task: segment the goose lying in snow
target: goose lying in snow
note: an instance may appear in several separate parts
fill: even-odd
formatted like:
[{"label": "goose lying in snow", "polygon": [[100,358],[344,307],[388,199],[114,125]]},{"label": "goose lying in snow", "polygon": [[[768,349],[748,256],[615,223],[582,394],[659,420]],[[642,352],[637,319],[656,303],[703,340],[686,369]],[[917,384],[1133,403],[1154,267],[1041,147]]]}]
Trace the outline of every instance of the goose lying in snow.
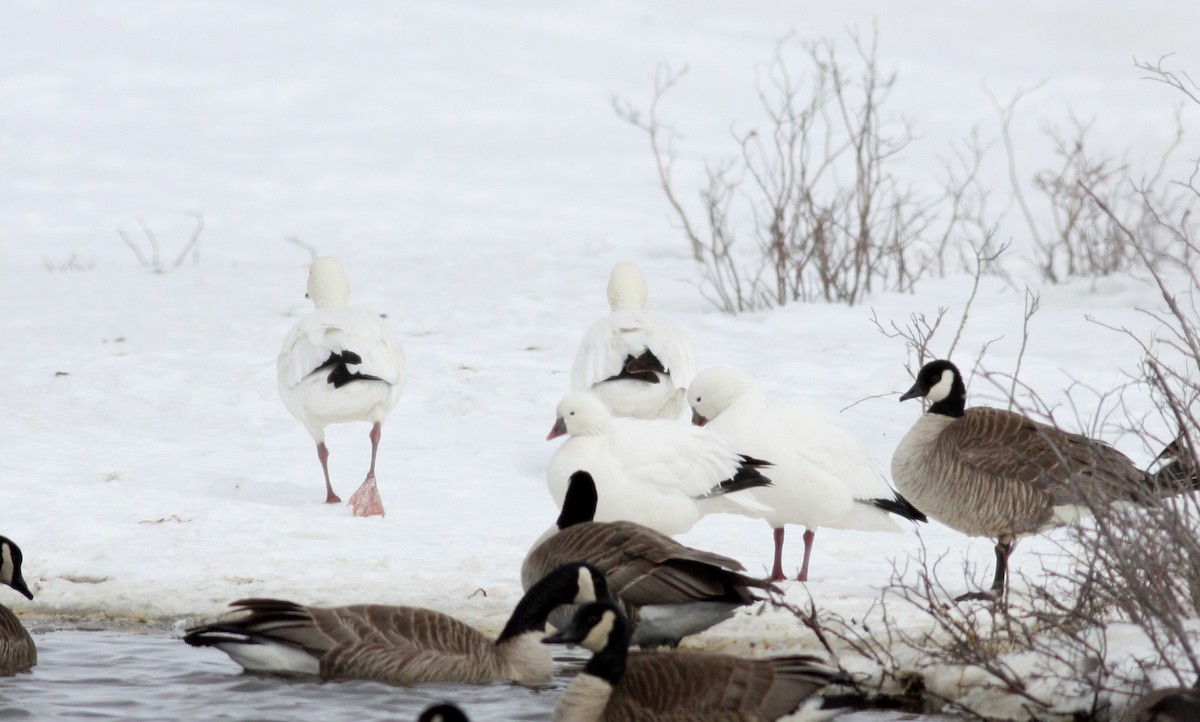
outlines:
[{"label": "goose lying in snow", "polygon": [[995,538],[996,569],[991,591],[964,595],[960,599],[991,599],[1004,591],[1008,559],[1017,538],[1070,522],[1096,505],[1124,501],[1147,501],[1151,496],[1152,479],[1123,454],[1102,442],[1038,422],[1012,411],[986,407],[965,408],[966,388],[957,366],[946,360],[937,360],[923,365],[914,384],[900,399],[926,398],[931,404],[897,446],[892,459],[892,476],[900,492],[935,520],[968,535]]},{"label": "goose lying in snow", "polygon": [[[3,605],[0,605],[0,676],[8,676],[16,673],[29,671],[37,662],[36,648],[30,635],[13,612]],[[33,595],[23,578],[22,571],[23,556],[19,547],[8,538],[0,536],[0,583],[8,586],[20,593],[28,599],[33,600]]]},{"label": "goose lying in snow", "polygon": [[249,671],[273,674],[315,676],[325,679],[365,679],[403,685],[436,682],[482,684],[505,679],[529,686],[551,680],[553,662],[549,651],[540,644],[548,615],[555,607],[609,597],[603,574],[587,564],[575,563],[559,567],[534,585],[518,603],[498,639],[493,641],[473,628],[441,612],[422,608],[375,605],[358,605],[329,608],[306,607],[286,601],[250,598],[231,603],[243,617],[190,629],[183,640],[192,646],[215,646]]},{"label": "goose lying in snow", "polygon": [[603,400],[615,415],[650,419],[655,418],[677,420],[685,407],[684,392],[694,372],[693,352],[689,341],[677,327],[659,316],[644,309],[647,299],[647,288],[640,270],[632,263],[625,262],[614,265],[607,290],[611,313],[591,327],[581,341],[572,369],[572,390],[591,392]]},{"label": "goose lying in snow", "polygon": [[582,469],[591,473],[600,495],[595,517],[597,521],[631,520],[669,536],[687,532],[701,516],[709,513],[728,512],[760,516],[769,510],[749,496],[739,491],[771,483],[758,469],[769,463],[740,454],[727,439],[704,429],[663,420],[614,419],[600,399],[585,393],[570,393],[558,403],[556,421],[547,439],[570,435],[553,456],[548,471],[548,487],[555,502],[561,509],[571,474]]},{"label": "goose lying in snow", "polygon": [[546,638],[543,642],[579,644],[594,654],[565,691],[555,707],[555,722],[657,722],[661,721],[718,722],[754,722],[777,719],[804,706],[805,710],[820,709],[820,699],[809,699],[828,683],[845,681],[845,676],[810,656],[745,659],[729,655],[682,652],[628,652],[629,638],[624,616],[613,602],[602,601],[582,606],[566,628]]},{"label": "goose lying in snow", "polygon": [[[687,547],[671,538],[642,525],[627,521],[593,522],[597,501],[597,491],[591,475],[583,471],[572,473],[558,523],[537,541],[522,564],[522,586],[528,589],[549,570],[573,560],[588,562],[605,574],[611,595],[619,601],[633,631],[632,643],[642,647],[662,645],[676,646],[683,637],[702,631],[733,616],[734,609],[758,601],[751,589],[777,590],[768,582],[739,574],[745,568],[732,558]],[[551,615],[550,622],[562,628],[573,610],[563,607]]]},{"label": "goose lying in snow", "polygon": [[286,407],[305,427],[315,441],[327,488],[327,503],[341,502],[332,487],[328,468],[325,429],[327,425],[359,421],[371,422],[371,463],[366,479],[349,501],[355,516],[383,515],[383,507],[376,487],[375,468],[382,423],[400,398],[405,380],[405,354],[389,328],[378,315],[365,310],[346,307],[350,292],[349,283],[339,262],[327,256],[316,260],[310,267],[307,296],[314,302],[315,310],[300,320],[287,334],[277,361],[279,391]]},{"label": "goose lying in snow", "polygon": [[890,515],[923,522],[927,518],[890,487],[865,448],[848,432],[818,410],[794,406],[771,405],[749,377],[732,369],[715,367],[699,372],[686,392],[693,411],[693,422],[731,438],[743,452],[770,460],[773,485],[754,490],[754,497],[772,510],[764,517],[774,530],[775,551],[771,580],[783,581],[782,556],[785,523],[805,525],[803,562],[797,580],[807,581],[814,536],[818,527],[872,531],[902,532]]}]

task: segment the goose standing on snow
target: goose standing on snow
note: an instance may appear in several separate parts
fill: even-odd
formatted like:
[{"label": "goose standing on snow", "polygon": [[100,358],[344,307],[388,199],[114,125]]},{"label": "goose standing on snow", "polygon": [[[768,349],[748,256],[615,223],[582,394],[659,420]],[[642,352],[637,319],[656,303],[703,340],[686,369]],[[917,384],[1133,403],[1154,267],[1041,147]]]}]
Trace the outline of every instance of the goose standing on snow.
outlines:
[{"label": "goose standing on snow", "polygon": [[[744,576],[744,566],[731,558],[685,546],[671,538],[642,525],[627,521],[593,522],[598,500],[595,483],[589,473],[580,471],[571,475],[562,511],[555,525],[535,543],[522,564],[522,586],[528,589],[549,570],[573,560],[588,562],[604,573],[611,595],[619,602],[633,632],[632,644],[645,648],[659,645],[676,646],[683,637],[702,631],[733,616],[735,609],[759,601],[752,593],[753,589],[778,591],[769,582]],[[564,627],[573,610],[563,606],[550,617],[553,626]]]},{"label": "goose standing on snow", "polygon": [[[37,662],[36,648],[30,635],[13,612],[4,605],[0,605],[0,676],[7,676],[20,672],[29,671]],[[10,587],[29,599],[33,600],[33,595],[23,578],[22,569],[23,555],[18,546],[6,537],[0,536],[0,583]]]},{"label": "goose standing on snow", "polygon": [[582,606],[567,627],[543,640],[547,643],[579,644],[594,653],[560,698],[554,712],[554,722],[761,722],[785,716],[803,706],[806,710],[819,709],[820,699],[812,696],[829,683],[847,681],[842,674],[809,655],[748,659],[722,654],[646,651],[630,653],[626,620],[616,604],[602,601]]},{"label": "goose standing on snow", "polygon": [[315,441],[327,489],[326,503],[341,502],[332,487],[328,467],[328,451],[325,444],[325,428],[331,424],[364,421],[371,423],[371,463],[366,479],[349,501],[355,516],[384,515],[376,483],[375,468],[382,423],[397,402],[403,390],[406,364],[403,350],[390,329],[377,314],[361,309],[347,307],[351,288],[342,267],[336,259],[322,256],[311,264],[306,295],[314,302],[315,310],[300,320],[287,334],[277,361],[279,391],[286,407],[305,427]]},{"label": "goose standing on snow", "polygon": [[644,309],[647,299],[647,288],[641,272],[633,263],[624,262],[614,265],[607,288],[611,313],[593,325],[583,337],[572,368],[572,390],[590,392],[601,398],[615,415],[651,419],[655,418],[678,420],[685,407],[684,392],[694,373],[693,352],[689,341],[677,327],[655,314]]},{"label": "goose standing on snow", "polygon": [[783,581],[782,555],[785,524],[804,524],[804,555],[797,581],[807,581],[814,536],[818,527],[871,531],[902,532],[892,515],[924,523],[926,517],[892,489],[865,449],[851,434],[817,409],[768,404],[763,394],[748,376],[732,369],[716,367],[699,372],[686,392],[693,411],[692,422],[731,438],[746,453],[770,460],[773,485],[752,491],[754,497],[772,510],[764,517],[774,530],[774,559],[771,580]]},{"label": "goose standing on snow", "polygon": [[1017,538],[1070,522],[1095,505],[1123,501],[1146,501],[1152,484],[1147,474],[1136,467],[1128,457],[1102,442],[1056,428],[1011,411],[987,407],[965,408],[966,388],[958,368],[946,359],[925,363],[911,388],[899,399],[925,398],[931,404],[897,446],[892,459],[892,475],[899,491],[934,519],[967,535],[995,538],[996,571],[990,591],[963,595],[960,599],[994,599],[1004,592],[1008,560]]},{"label": "goose standing on snow", "polygon": [[562,508],[571,475],[580,470],[590,472],[600,495],[595,516],[596,521],[630,520],[670,536],[687,532],[704,514],[726,512],[760,516],[768,509],[741,491],[771,483],[759,470],[770,463],[740,454],[727,439],[704,429],[664,420],[616,419],[599,399],[587,393],[570,393],[561,400],[556,409],[557,419],[547,439],[570,435],[553,456],[548,471],[548,485],[554,502]]},{"label": "goose standing on snow", "polygon": [[554,664],[550,653],[541,643],[549,613],[561,604],[578,604],[609,596],[603,575],[593,567],[576,562],[556,569],[533,586],[519,601],[498,639],[493,641],[475,629],[443,613],[423,608],[376,605],[358,605],[329,608],[306,607],[281,600],[249,599],[231,603],[243,617],[190,629],[183,640],[193,646],[215,646],[250,672],[321,677],[328,680],[365,679],[401,685],[428,683],[458,683],[483,684],[505,679],[529,686],[550,681]]}]

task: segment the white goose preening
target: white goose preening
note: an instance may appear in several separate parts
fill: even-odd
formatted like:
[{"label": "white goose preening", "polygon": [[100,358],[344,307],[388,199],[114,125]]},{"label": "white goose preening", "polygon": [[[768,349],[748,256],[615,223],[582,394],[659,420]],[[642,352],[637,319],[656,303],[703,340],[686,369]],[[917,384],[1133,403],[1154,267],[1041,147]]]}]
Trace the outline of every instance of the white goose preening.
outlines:
[{"label": "white goose preening", "polygon": [[923,365],[913,386],[899,399],[925,398],[931,404],[897,446],[892,459],[892,476],[898,490],[932,518],[967,535],[995,538],[996,570],[990,591],[963,595],[960,599],[995,598],[1004,592],[1008,557],[1017,538],[1073,521],[1091,506],[1121,501],[1147,501],[1153,486],[1152,480],[1127,457],[1103,442],[1062,430],[1011,411],[987,407],[966,408],[966,385],[957,367],[947,360],[936,360]]},{"label": "white goose preening", "polygon": [[[759,601],[753,594],[754,589],[778,591],[769,582],[740,574],[746,569],[734,559],[685,546],[671,538],[642,525],[627,521],[593,522],[597,503],[597,490],[591,475],[583,470],[572,474],[560,516],[554,526],[535,543],[522,564],[522,586],[528,589],[549,570],[571,561],[583,561],[593,565],[605,575],[610,593],[620,603],[633,631],[632,643],[643,648],[662,645],[676,646],[683,637],[701,632],[733,616],[735,609]],[[574,610],[563,607],[551,615],[551,623],[560,628]]]},{"label": "white goose preening", "polygon": [[561,509],[571,474],[581,470],[591,473],[599,493],[595,521],[633,521],[671,536],[687,532],[705,513],[728,512],[760,516],[768,510],[743,490],[771,483],[759,470],[770,463],[740,454],[728,439],[704,429],[666,420],[614,419],[605,405],[591,394],[577,392],[566,395],[556,407],[556,421],[547,439],[570,435],[554,454],[548,469],[548,486],[554,501]]},{"label": "white goose preening", "polygon": [[754,497],[772,510],[764,517],[774,531],[774,558],[771,580],[784,580],[782,561],[785,524],[805,525],[803,562],[796,579],[807,582],[813,541],[818,527],[871,531],[902,532],[891,515],[924,523],[926,517],[890,487],[863,445],[836,422],[818,410],[799,406],[769,404],[760,389],[748,376],[731,368],[715,367],[699,372],[686,392],[693,411],[693,422],[731,438],[744,453],[771,460],[770,476],[774,484],[752,491]]},{"label": "white goose preening", "polygon": [[556,704],[554,722],[762,722],[788,715],[802,706],[809,710],[820,700],[810,698],[829,683],[847,681],[844,675],[808,655],[753,659],[721,654],[646,651],[630,653],[626,620],[617,606],[608,600],[582,606],[566,628],[546,638],[543,642],[578,644],[594,653]]},{"label": "white goose preening", "polygon": [[684,392],[694,373],[693,351],[687,337],[673,324],[644,308],[647,300],[647,288],[641,272],[633,263],[624,262],[614,265],[607,288],[611,313],[593,325],[582,338],[572,369],[572,390],[595,393],[618,416],[677,420],[686,406]]},{"label": "white goose preening", "polygon": [[375,468],[382,424],[399,399],[404,387],[406,362],[404,352],[389,327],[377,314],[361,309],[347,307],[351,288],[342,267],[336,259],[322,256],[311,264],[306,295],[314,302],[315,310],[300,320],[285,337],[277,362],[279,391],[286,407],[305,427],[315,441],[327,489],[326,503],[341,502],[332,487],[328,467],[328,451],[325,444],[325,428],[331,424],[365,421],[370,423],[371,460],[366,479],[349,501],[355,516],[383,515],[384,511],[377,489]]},{"label": "white goose preening", "polygon": [[[0,605],[0,676],[8,676],[16,673],[29,671],[37,662],[36,648],[30,635],[15,614],[4,605]],[[23,556],[19,547],[7,537],[0,536],[0,583],[10,587],[29,599],[33,600],[33,595],[23,578],[22,571]]]},{"label": "white goose preening", "polygon": [[549,613],[559,605],[581,603],[609,596],[603,575],[594,567],[575,562],[554,570],[531,588],[518,603],[498,639],[494,640],[451,616],[426,608],[376,605],[358,605],[328,608],[307,607],[285,601],[266,599],[240,600],[232,603],[241,617],[190,629],[183,640],[192,646],[216,646],[248,671],[282,675],[315,676],[330,680],[365,679],[401,685],[438,682],[482,684],[505,679],[529,686],[550,681],[554,660],[541,642]]}]

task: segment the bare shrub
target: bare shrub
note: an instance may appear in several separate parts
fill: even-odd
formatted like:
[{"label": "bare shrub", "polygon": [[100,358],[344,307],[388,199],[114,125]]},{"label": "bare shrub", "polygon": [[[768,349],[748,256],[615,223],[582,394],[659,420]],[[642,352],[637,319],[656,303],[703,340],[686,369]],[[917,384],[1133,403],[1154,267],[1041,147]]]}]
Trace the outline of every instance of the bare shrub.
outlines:
[{"label": "bare shrub", "polygon": [[[623,101],[613,102],[619,117],[647,134],[661,187],[696,259],[704,265],[703,292],[722,310],[730,313],[816,300],[856,303],[873,291],[907,291],[923,276],[946,273],[949,250],[964,238],[982,247],[990,244],[994,227],[984,220],[986,195],[977,179],[985,148],[976,135],[951,150],[941,191],[927,198],[904,183],[893,169],[914,137],[909,124],[884,112],[897,76],[880,71],[874,38],[869,43],[851,32],[855,58],[845,62],[830,39],[802,44],[808,71],[796,74],[785,57],[787,38],[778,44],[773,58],[757,82],[758,97],[767,120],[762,127],[732,132],[735,154],[706,164],[706,184],[698,191],[702,212],[691,211],[679,194],[673,174],[676,131],[660,119],[660,103],[686,72],[660,68],[646,113]],[[738,252],[746,238],[754,241],[757,258]]]},{"label": "bare shrub", "polygon": [[[162,273],[171,268],[179,268],[190,255],[193,267],[199,263],[199,239],[204,228],[204,217],[198,213],[192,213],[196,220],[196,225],[189,239],[182,247],[175,259],[169,266],[165,265],[161,255],[161,247],[156,235],[143,219],[137,219],[137,223],[145,238],[145,243],[137,242],[122,228],[117,228],[117,233],[129,248],[142,266],[157,273]],[[149,254],[143,252],[143,244],[148,248]]]},{"label": "bare shrub", "polygon": [[[1161,210],[1190,212],[1195,200],[1166,177],[1182,144],[1185,128],[1179,111],[1174,115],[1174,137],[1150,175],[1136,178],[1127,159],[1096,148],[1089,136],[1093,123],[1071,113],[1067,125],[1046,125],[1042,131],[1051,140],[1057,164],[1034,172],[1031,185],[1041,195],[1048,222],[1039,221],[1024,194],[1012,147],[1011,126],[1017,104],[1031,91],[1020,91],[1004,106],[993,97],[993,103],[1001,117],[1001,131],[1007,153],[1011,190],[1026,223],[1034,248],[1033,263],[1044,279],[1056,284],[1075,277],[1096,278],[1144,266],[1144,260],[1128,236],[1100,206],[1111,208],[1136,232],[1141,251],[1157,258],[1179,250],[1170,227],[1163,227],[1156,219],[1156,212],[1146,204],[1145,191],[1155,196]],[[1153,76],[1186,92],[1186,76],[1180,77],[1151,64],[1137,64]]]},{"label": "bare shrub", "polygon": [[63,260],[56,260],[46,256],[42,256],[43,268],[48,271],[55,272],[81,272],[93,270],[95,267],[95,260],[91,259],[83,260],[77,253],[73,253]]}]

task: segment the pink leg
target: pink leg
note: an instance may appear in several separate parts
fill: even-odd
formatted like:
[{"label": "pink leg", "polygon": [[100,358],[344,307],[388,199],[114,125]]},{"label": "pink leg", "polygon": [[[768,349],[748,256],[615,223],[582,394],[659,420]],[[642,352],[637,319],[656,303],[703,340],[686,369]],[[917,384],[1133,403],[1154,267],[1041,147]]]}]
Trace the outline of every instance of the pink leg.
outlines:
[{"label": "pink leg", "polygon": [[802,566],[796,581],[807,582],[808,578],[808,574],[810,557],[815,535],[815,531],[806,528],[803,535],[804,547],[804,553]]},{"label": "pink leg", "polygon": [[370,478],[375,476],[375,468],[377,451],[381,437],[381,424],[377,422],[373,424],[369,437],[372,443],[371,460],[368,476]]},{"label": "pink leg", "polygon": [[327,496],[326,503],[338,503],[342,500],[333,492],[327,462],[329,453],[324,442],[317,443],[317,452],[322,468],[327,489]]},{"label": "pink leg", "polygon": [[784,541],[785,532],[784,527],[774,528],[774,561],[770,581],[774,582],[783,581],[786,579],[782,569],[782,552]]},{"label": "pink leg", "polygon": [[381,435],[381,424],[375,422],[370,433],[372,444],[371,465],[367,476],[360,488],[350,497],[349,502],[354,516],[383,516],[385,512],[378,491],[375,475],[375,464],[377,451]]}]

